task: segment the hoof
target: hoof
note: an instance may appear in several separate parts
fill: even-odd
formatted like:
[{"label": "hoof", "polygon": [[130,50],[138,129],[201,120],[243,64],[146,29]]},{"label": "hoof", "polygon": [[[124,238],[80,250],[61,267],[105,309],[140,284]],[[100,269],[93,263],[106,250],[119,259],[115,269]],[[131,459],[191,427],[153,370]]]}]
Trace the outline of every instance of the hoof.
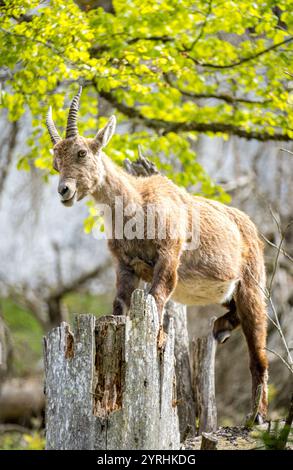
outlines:
[{"label": "hoof", "polygon": [[255,416],[254,418],[252,413],[251,413],[247,416],[245,422],[244,426],[247,428],[252,429],[254,425],[261,425],[265,423],[266,421],[264,417],[258,412]]},{"label": "hoof", "polygon": [[214,332],[214,337],[217,341],[218,343],[222,344],[226,342],[229,338],[231,336],[231,332],[227,330],[223,330],[225,331]]},{"label": "hoof", "polygon": [[264,420],[263,416],[259,413],[258,412],[255,418],[255,424],[257,425],[261,425],[265,423],[265,418]]}]

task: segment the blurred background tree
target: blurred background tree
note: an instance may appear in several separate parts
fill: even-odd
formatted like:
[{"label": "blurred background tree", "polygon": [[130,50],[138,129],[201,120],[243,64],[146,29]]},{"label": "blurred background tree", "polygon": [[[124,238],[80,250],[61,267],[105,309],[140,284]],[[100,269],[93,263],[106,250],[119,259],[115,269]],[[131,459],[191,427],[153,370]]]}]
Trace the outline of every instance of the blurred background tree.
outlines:
[{"label": "blurred background tree", "polygon": [[[56,175],[52,167],[49,139],[44,123],[48,106],[52,104],[55,121],[61,131],[65,127],[68,106],[80,83],[84,86],[78,127],[85,136],[93,135],[112,112],[118,116],[118,131],[107,152],[120,165],[125,158],[136,159],[138,143],[163,173],[191,192],[232,203],[251,215],[271,245],[267,245],[267,266],[269,275],[273,270],[279,231],[268,210],[271,205],[285,226],[292,219],[293,179],[292,157],[279,149],[290,146],[293,139],[293,119],[292,104],[293,0],[265,1],[172,0],[143,2],[136,0],[55,0],[0,0],[0,105],[1,109],[0,166],[0,317],[2,336],[6,338],[8,364],[1,369],[1,380],[6,376],[0,397],[0,421],[13,421],[30,426],[41,427],[42,391],[41,339],[43,332],[77,312],[107,313],[110,309],[113,286],[113,277],[105,242],[86,235],[94,227],[95,211],[93,205],[78,205],[69,211],[59,206],[56,194]],[[221,423],[239,422],[248,405],[249,385],[245,346],[236,332],[226,346],[219,349],[217,357],[217,394]],[[273,296],[288,340],[293,342],[292,313],[292,263],[281,253]],[[278,411],[287,405],[289,380],[276,358],[271,357],[270,397],[273,409]],[[212,314],[221,312],[214,307],[206,309],[189,309],[190,336],[204,331]],[[17,418],[13,412],[16,408],[6,403],[13,390],[15,402],[21,401],[23,407]],[[284,248],[288,253],[293,249],[293,229],[286,233]],[[269,345],[278,350],[278,335],[270,329]],[[19,445],[9,438],[6,447]]]},{"label": "blurred background tree", "polygon": [[20,159],[19,168],[27,169],[30,161],[43,170],[52,171],[48,137],[44,132],[44,116],[49,104],[53,106],[57,123],[64,126],[66,111],[63,106],[77,89],[77,81],[86,87],[82,102],[81,112],[84,117],[80,131],[90,135],[97,130],[97,116],[101,125],[103,118],[99,112],[99,99],[104,98],[118,113],[118,121],[122,125],[124,121],[133,123],[132,132],[116,136],[111,148],[111,156],[119,162],[126,156],[134,157],[138,143],[151,151],[159,166],[178,183],[209,196],[226,199],[220,187],[215,185],[197,162],[190,145],[199,132],[224,136],[235,135],[249,139],[287,141],[293,138],[292,96],[290,101],[290,81],[289,68],[292,63],[292,17],[288,1],[224,2],[212,1],[149,1],[143,5],[140,0],[107,2],[107,11],[97,2],[47,1],[2,1],[0,37],[2,48],[0,65],[3,69],[2,76],[1,105],[9,110],[9,120],[16,121],[29,107],[34,130],[29,140],[31,151]]}]

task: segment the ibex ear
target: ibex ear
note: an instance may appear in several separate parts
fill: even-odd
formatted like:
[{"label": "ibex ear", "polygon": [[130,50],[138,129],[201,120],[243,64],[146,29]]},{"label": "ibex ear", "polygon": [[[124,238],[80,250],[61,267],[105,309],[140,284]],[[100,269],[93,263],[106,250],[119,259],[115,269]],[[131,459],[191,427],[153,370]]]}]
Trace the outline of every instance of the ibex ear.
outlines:
[{"label": "ibex ear", "polygon": [[100,130],[98,132],[95,137],[95,141],[100,149],[106,146],[115,132],[116,124],[116,120],[115,115],[111,116],[107,124]]}]

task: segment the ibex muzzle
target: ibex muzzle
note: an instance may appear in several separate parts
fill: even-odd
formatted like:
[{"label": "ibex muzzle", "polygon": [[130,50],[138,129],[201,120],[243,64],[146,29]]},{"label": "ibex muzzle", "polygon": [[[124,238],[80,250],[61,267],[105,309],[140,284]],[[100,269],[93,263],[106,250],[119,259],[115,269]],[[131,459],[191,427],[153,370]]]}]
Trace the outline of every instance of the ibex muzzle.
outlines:
[{"label": "ibex muzzle", "polygon": [[60,178],[58,188],[58,192],[60,196],[61,200],[61,201],[65,206],[69,207],[73,205],[76,199],[77,191],[76,180],[72,179],[68,179],[64,180]]}]

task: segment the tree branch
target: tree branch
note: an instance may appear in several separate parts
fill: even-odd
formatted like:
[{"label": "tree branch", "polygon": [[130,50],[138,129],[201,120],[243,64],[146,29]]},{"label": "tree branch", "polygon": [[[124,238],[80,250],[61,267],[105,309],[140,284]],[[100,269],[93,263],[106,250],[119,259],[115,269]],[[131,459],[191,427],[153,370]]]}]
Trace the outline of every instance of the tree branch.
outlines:
[{"label": "tree branch", "polygon": [[223,133],[240,137],[248,140],[255,139],[263,142],[266,141],[289,141],[293,139],[285,134],[278,132],[271,134],[265,131],[248,131],[232,124],[228,124],[219,122],[206,123],[194,122],[178,122],[166,121],[158,119],[151,119],[146,117],[137,109],[128,106],[118,101],[118,100],[112,92],[99,91],[100,96],[107,100],[110,103],[119,111],[126,116],[132,119],[140,120],[145,126],[160,132],[165,135],[171,132],[177,133],[182,132],[196,132],[205,133],[209,132],[216,133]]},{"label": "tree branch", "polygon": [[272,100],[263,100],[265,101],[257,100],[252,100],[245,98],[237,98],[232,96],[228,94],[222,93],[219,94],[215,93],[195,93],[184,90],[175,85],[172,81],[167,73],[163,74],[166,82],[172,87],[179,91],[183,96],[189,97],[193,99],[208,99],[213,98],[219,100],[224,101],[230,104],[239,103],[257,105],[264,105],[270,102]]},{"label": "tree branch", "polygon": [[174,41],[174,38],[164,35],[166,36],[153,36],[141,37],[137,37],[127,40],[127,44],[133,44],[139,42],[140,40],[147,41],[160,41],[164,43]]},{"label": "tree branch", "polygon": [[280,149],[280,150],[287,153],[291,155],[293,155],[293,152],[287,149],[283,148]]},{"label": "tree branch", "polygon": [[178,52],[182,52],[185,53],[187,57],[191,60],[197,65],[203,67],[207,67],[215,69],[222,69],[220,70],[226,69],[233,68],[248,62],[257,58],[280,47],[281,46],[290,43],[293,39],[292,35],[289,38],[260,51],[258,53],[250,55],[251,56],[241,58],[238,60],[229,64],[223,65],[219,65],[211,63],[202,62],[186,53],[189,50],[184,49]]},{"label": "tree branch", "polygon": [[[260,233],[261,238],[269,245],[278,250],[279,248],[279,247],[268,239],[264,234]],[[287,259],[293,263],[293,258],[282,248],[281,247],[281,252]]]},{"label": "tree branch", "polygon": [[14,286],[6,286],[10,296],[14,302],[23,307],[29,309],[39,323],[45,331],[52,327],[52,318],[50,317],[50,313],[54,307],[56,309],[61,309],[61,301],[66,294],[76,291],[90,280],[98,277],[104,273],[111,265],[110,260],[104,263],[103,265],[96,267],[90,271],[82,274],[76,278],[72,280],[72,282],[54,289],[46,295],[42,294],[44,290],[48,290],[48,286],[43,286],[39,289],[31,289],[25,285],[16,287]]},{"label": "tree branch", "polygon": [[[125,39],[125,43],[130,45],[136,43],[140,41],[159,41],[163,43],[171,42],[175,39],[169,36],[147,36],[145,37],[136,37],[129,39]],[[108,44],[103,44],[101,45],[94,45],[94,46],[90,48],[90,53],[91,57],[96,57],[103,52],[111,50]],[[128,34],[126,33],[115,33],[111,35],[111,38],[117,36],[125,36]]]},{"label": "tree branch", "polygon": [[288,363],[286,359],[285,359],[276,351],[267,347],[265,349],[273,354],[280,359],[290,372],[292,374],[293,374],[293,370],[289,363]]},{"label": "tree branch", "polygon": [[186,51],[192,51],[195,46],[201,38],[203,36],[207,22],[212,10],[212,0],[209,0],[208,3],[208,9],[205,18],[203,22],[200,30],[198,34],[191,44],[188,48],[185,48]]},{"label": "tree branch", "polygon": [[90,280],[101,275],[103,273],[109,268],[111,264],[109,260],[106,263],[100,266],[96,267],[92,270],[88,272],[81,274],[78,278],[73,279],[71,283],[63,286],[61,286],[51,292],[49,296],[45,300],[46,303],[50,299],[58,299],[71,292],[73,292]]}]

